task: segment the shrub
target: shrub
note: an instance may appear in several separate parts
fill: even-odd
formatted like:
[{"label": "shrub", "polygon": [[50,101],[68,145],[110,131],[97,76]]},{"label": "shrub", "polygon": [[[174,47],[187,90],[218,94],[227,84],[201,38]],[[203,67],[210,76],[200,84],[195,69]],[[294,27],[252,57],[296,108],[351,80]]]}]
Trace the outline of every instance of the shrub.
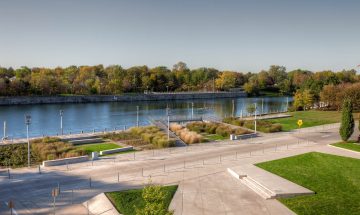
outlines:
[{"label": "shrub", "polygon": [[154,126],[147,126],[143,127],[135,127],[130,129],[130,133],[134,136],[137,136],[146,142],[153,145],[153,147],[159,148],[170,147],[175,145],[175,140],[172,139],[168,140],[167,135],[158,128]]},{"label": "shrub", "polygon": [[340,129],[339,133],[343,141],[347,141],[350,138],[354,131],[354,121],[352,111],[352,104],[351,100],[345,100],[343,104],[342,111],[342,117]]},{"label": "shrub", "polygon": [[[77,150],[69,143],[61,142],[59,138],[54,138],[44,137],[46,138],[38,139],[31,141],[31,163],[36,164],[45,160],[51,159],[55,159],[85,155],[85,151],[79,149]],[[16,144],[6,145],[0,146],[0,166],[8,166],[18,167],[27,165],[27,144],[21,143],[23,144]]]},{"label": "shrub", "polygon": [[[257,120],[257,130],[266,133],[278,132],[282,131],[282,125],[278,123],[273,123],[269,121],[263,120]],[[255,125],[253,120],[243,120],[231,117],[229,117],[222,120],[226,123],[238,126],[246,127],[247,128],[253,130],[255,129]]]}]

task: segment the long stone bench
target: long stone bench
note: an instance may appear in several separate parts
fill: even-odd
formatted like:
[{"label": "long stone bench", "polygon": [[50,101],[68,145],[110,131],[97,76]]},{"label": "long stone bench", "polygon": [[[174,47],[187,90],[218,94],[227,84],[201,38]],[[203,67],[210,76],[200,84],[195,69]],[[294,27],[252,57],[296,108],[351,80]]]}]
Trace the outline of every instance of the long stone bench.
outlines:
[{"label": "long stone bench", "polygon": [[101,143],[105,141],[101,138],[91,138],[87,139],[83,139],[73,140],[69,142],[72,143],[74,145],[81,145],[86,144],[97,143]]},{"label": "long stone bench", "polygon": [[88,156],[81,156],[77,157],[73,157],[61,159],[51,160],[43,161],[42,167],[54,166],[63,165],[75,163],[84,162],[89,160]]},{"label": "long stone bench", "polygon": [[249,133],[251,134],[246,134],[240,135],[230,134],[230,140],[242,140],[252,138],[257,137],[257,134],[255,133]]},{"label": "long stone bench", "polygon": [[108,150],[100,151],[100,155],[104,155],[113,154],[115,153],[128,151],[133,150],[133,146],[129,146],[129,147],[120,148],[112,149]]}]

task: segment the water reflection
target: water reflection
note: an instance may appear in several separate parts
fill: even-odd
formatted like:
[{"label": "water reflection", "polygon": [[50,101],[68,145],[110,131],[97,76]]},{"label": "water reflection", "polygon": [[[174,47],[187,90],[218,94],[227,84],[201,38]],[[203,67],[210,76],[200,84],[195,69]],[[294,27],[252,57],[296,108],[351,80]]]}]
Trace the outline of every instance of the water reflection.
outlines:
[{"label": "water reflection", "polygon": [[26,130],[24,122],[24,115],[29,113],[32,117],[32,123],[30,126],[30,136],[55,135],[60,132],[60,118],[59,109],[64,111],[63,123],[64,127],[64,133],[75,132],[88,132],[94,129],[99,130],[119,128],[127,127],[136,125],[136,106],[140,106],[139,117],[139,125],[148,125],[152,120],[166,117],[166,107],[170,108],[171,115],[175,116],[190,117],[193,110],[196,117],[200,115],[224,117],[233,115],[238,116],[247,114],[246,107],[253,102],[257,104],[257,110],[264,113],[278,111],[284,111],[287,107],[287,97],[275,97],[273,98],[247,98],[225,99],[212,99],[187,101],[183,100],[171,101],[141,102],[96,103],[80,104],[59,104],[37,105],[9,106],[0,106],[0,122],[7,121],[7,135],[11,137],[17,138],[26,136]]}]

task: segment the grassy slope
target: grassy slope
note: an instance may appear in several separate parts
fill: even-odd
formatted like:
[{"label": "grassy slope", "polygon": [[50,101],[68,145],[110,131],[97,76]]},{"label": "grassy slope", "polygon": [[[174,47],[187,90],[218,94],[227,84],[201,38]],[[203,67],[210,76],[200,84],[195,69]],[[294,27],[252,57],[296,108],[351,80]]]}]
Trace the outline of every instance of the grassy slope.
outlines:
[{"label": "grassy slope", "polygon": [[310,127],[320,125],[333,123],[340,122],[341,116],[341,112],[333,111],[300,111],[296,112],[291,112],[292,117],[277,119],[266,120],[276,123],[278,123],[282,124],[282,129],[285,131],[293,130],[298,128],[297,122],[300,118],[303,122],[302,128],[306,127]]},{"label": "grassy slope", "polygon": [[360,145],[358,142],[357,145],[355,141],[349,141],[345,143],[343,142],[341,142],[333,144],[331,145],[338,147],[347,149],[355,151],[360,152]]},{"label": "grassy slope", "polygon": [[316,192],[316,195],[307,196],[303,196],[285,199],[280,199],[281,202],[298,214],[360,214],[360,160],[332,155],[313,152],[297,156],[282,159],[258,164],[256,165],[262,168]]},{"label": "grassy slope", "polygon": [[[135,189],[137,190],[132,190],[113,192],[106,193],[107,196],[117,209],[118,211],[124,215],[135,215],[135,209],[136,207],[140,208],[144,207],[144,202],[142,198],[142,189]],[[168,208],[173,197],[176,191],[178,186],[174,185],[176,186],[166,186],[162,187],[162,192],[163,190],[166,194],[165,206]]]},{"label": "grassy slope", "polygon": [[117,148],[121,148],[122,147],[118,145],[113,143],[98,143],[94,144],[87,144],[76,146],[76,148],[85,150],[87,154],[88,153],[95,152],[99,152],[105,150],[113,149]]}]

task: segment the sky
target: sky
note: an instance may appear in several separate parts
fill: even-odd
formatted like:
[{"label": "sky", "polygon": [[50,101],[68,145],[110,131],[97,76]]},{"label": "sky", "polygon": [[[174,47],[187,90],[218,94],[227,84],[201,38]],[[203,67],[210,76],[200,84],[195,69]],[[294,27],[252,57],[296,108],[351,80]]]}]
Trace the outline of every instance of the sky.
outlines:
[{"label": "sky", "polygon": [[222,70],[247,71],[256,72],[272,65],[283,65],[289,70],[300,68],[316,71],[331,69],[332,70],[353,69],[360,64],[360,1],[356,0],[229,0],[56,0],[0,0],[0,66],[17,68],[21,66],[38,67],[50,67],[76,65],[109,65],[118,64],[126,68],[137,65],[160,66],[170,67],[180,61],[186,62],[189,68],[212,67]]}]

